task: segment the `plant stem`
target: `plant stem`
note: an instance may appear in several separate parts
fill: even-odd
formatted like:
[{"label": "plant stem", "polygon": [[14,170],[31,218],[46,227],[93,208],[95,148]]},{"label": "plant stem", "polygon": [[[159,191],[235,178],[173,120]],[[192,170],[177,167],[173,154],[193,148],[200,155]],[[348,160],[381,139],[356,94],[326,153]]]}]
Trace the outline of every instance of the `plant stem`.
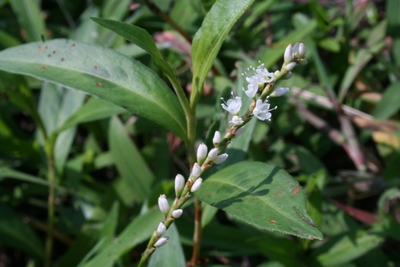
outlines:
[{"label": "plant stem", "polygon": [[55,211],[54,207],[55,193],[55,189],[54,185],[56,180],[55,164],[54,157],[54,148],[57,135],[52,135],[45,147],[46,157],[47,155],[48,179],[49,184],[48,205],[48,215],[47,230],[47,234],[45,242],[44,255],[44,267],[50,267],[52,258],[53,242],[53,234],[52,234],[54,226],[54,217]]},{"label": "plant stem", "polygon": [[201,202],[199,199],[195,197],[194,199],[195,211],[195,223],[193,239],[193,249],[191,261],[191,266],[196,266],[199,261],[202,235],[202,222],[201,224],[202,217],[202,209]]}]

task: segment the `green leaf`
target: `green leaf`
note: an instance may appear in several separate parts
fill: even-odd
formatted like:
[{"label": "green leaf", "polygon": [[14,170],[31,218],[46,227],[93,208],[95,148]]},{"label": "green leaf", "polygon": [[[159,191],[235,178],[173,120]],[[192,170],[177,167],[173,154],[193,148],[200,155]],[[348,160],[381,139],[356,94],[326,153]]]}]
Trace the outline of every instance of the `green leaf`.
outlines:
[{"label": "green leaf", "polygon": [[68,119],[63,125],[55,131],[60,132],[70,127],[75,126],[81,123],[93,121],[105,118],[121,113],[126,112],[124,108],[120,107],[109,102],[106,102],[95,98],[91,98],[87,103],[78,110],[71,116]]},{"label": "green leaf", "polygon": [[43,43],[39,42],[15,47],[0,52],[0,69],[10,72],[29,75],[43,80],[50,81],[74,89],[81,90],[92,95],[123,107],[132,112],[147,118],[156,122],[177,134],[181,139],[186,139],[186,126],[184,113],[177,99],[165,83],[149,69],[140,63],[111,50],[95,45],[86,44],[69,40],[58,39]]},{"label": "green leaf", "polygon": [[374,117],[376,118],[383,119],[387,119],[399,110],[400,106],[400,83],[399,81],[390,85],[385,91],[381,100],[376,107],[373,113]]},{"label": "green leaf", "polygon": [[201,188],[196,194],[199,199],[213,206],[223,210],[243,221],[255,227],[265,230],[274,231],[297,236],[302,238],[322,240],[323,236],[307,213],[305,205],[306,201],[305,195],[297,181],[292,178],[288,173],[276,166],[271,165],[258,162],[241,162],[230,166],[216,173],[207,179],[203,184]]},{"label": "green leaf", "polygon": [[104,249],[85,265],[85,267],[96,267],[100,266],[105,267],[111,267],[118,258],[131,249],[142,242],[149,238],[163,217],[162,213],[157,209],[148,212],[145,214],[138,217],[132,221],[116,239],[116,241],[107,245]]},{"label": "green leaf", "polygon": [[340,49],[340,45],[338,41],[336,39],[332,38],[326,38],[322,40],[318,43],[318,45],[326,50],[333,52],[338,52]]},{"label": "green leaf", "polygon": [[182,267],[186,267],[186,264],[182,248],[179,237],[179,234],[175,225],[176,224],[172,224],[163,236],[169,236],[169,240],[167,244],[157,249],[151,256],[149,260],[148,267],[162,267],[167,266]]},{"label": "green leaf", "polygon": [[127,185],[131,187],[131,190],[135,193],[134,198],[138,201],[142,201],[148,197],[150,193],[152,184],[155,179],[153,174],[147,165],[136,146],[131,141],[123,125],[118,118],[114,117],[111,120],[109,130],[109,143],[111,154],[112,154],[118,170]]},{"label": "green leaf", "polygon": [[341,266],[346,263],[351,261],[363,255],[372,249],[378,246],[383,241],[384,237],[379,235],[373,234],[368,233],[360,231],[355,239],[351,238],[349,235],[337,236],[331,239],[316,250],[312,253],[311,258],[312,263],[311,266]]},{"label": "green leaf", "polygon": [[24,29],[27,35],[27,39],[30,41],[37,41],[41,40],[41,36],[45,37],[46,33],[44,21],[42,17],[41,12],[38,1],[26,0],[11,0],[10,2],[14,12],[17,14],[20,24]]},{"label": "green leaf", "polygon": [[202,93],[205,79],[212,66],[215,59],[226,37],[235,23],[251,5],[254,0],[217,0],[212,7],[204,19],[201,27],[197,32],[193,40],[193,44],[191,49],[193,65],[193,91],[191,95],[191,101],[192,105],[197,103]]},{"label": "green leaf", "polygon": [[0,238],[2,245],[4,245],[19,249],[30,254],[31,255],[39,258],[43,258],[43,254],[42,250],[43,246],[40,240],[32,229],[27,224],[23,222],[22,218],[17,214],[9,207],[0,201]]}]

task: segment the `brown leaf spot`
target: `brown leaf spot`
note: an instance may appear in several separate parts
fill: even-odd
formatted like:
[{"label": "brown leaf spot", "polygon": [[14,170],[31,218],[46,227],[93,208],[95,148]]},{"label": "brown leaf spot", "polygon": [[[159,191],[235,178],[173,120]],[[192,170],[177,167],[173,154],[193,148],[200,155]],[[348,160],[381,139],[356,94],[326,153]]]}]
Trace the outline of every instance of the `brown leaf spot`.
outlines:
[{"label": "brown leaf spot", "polygon": [[74,42],[71,46],[71,47],[75,47],[76,45]]},{"label": "brown leaf spot", "polygon": [[61,58],[61,61],[65,61],[65,59],[63,58]]},{"label": "brown leaf spot", "polygon": [[274,194],[271,198],[279,197],[281,194],[283,190],[283,188],[281,188],[278,192]]},{"label": "brown leaf spot", "polygon": [[43,49],[40,45],[38,48],[38,52],[41,53],[43,52]]},{"label": "brown leaf spot", "polygon": [[269,223],[272,224],[276,224],[276,220],[270,220]]},{"label": "brown leaf spot", "polygon": [[96,65],[95,64],[94,69],[98,69],[98,66]]},{"label": "brown leaf spot", "polygon": [[55,50],[51,53],[55,54],[57,52]]},{"label": "brown leaf spot", "polygon": [[47,49],[49,47],[47,45],[43,48]]},{"label": "brown leaf spot", "polygon": [[299,193],[300,189],[299,185],[296,185],[296,186],[292,192],[294,196],[295,195]]},{"label": "brown leaf spot", "polygon": [[41,68],[46,69],[49,67],[45,65]]},{"label": "brown leaf spot", "polygon": [[102,87],[102,83],[98,82],[97,81],[96,86],[101,87]]},{"label": "brown leaf spot", "polygon": [[48,57],[51,57],[51,54],[48,54]]},{"label": "brown leaf spot", "polygon": [[40,67],[37,67],[36,70],[40,70]]},{"label": "brown leaf spot", "polygon": [[257,200],[260,199],[256,197],[254,198],[253,199],[253,200]]}]

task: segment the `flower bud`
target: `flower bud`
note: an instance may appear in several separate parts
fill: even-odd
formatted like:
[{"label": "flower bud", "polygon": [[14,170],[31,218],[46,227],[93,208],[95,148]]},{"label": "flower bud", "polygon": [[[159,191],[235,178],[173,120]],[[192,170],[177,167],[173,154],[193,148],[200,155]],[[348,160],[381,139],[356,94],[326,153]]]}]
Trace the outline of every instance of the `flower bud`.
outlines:
[{"label": "flower bud", "polygon": [[300,43],[299,46],[299,55],[303,57],[305,56],[306,52],[306,48],[304,44],[302,43]]},{"label": "flower bud", "polygon": [[160,222],[159,226],[158,224],[157,230],[156,230],[159,235],[161,235],[165,233],[166,229],[166,227],[164,223],[162,222]]},{"label": "flower bud", "polygon": [[173,218],[178,218],[182,215],[183,211],[182,209],[177,209],[173,211],[171,215],[172,215]]},{"label": "flower bud", "polygon": [[284,54],[284,63],[288,63],[292,61],[293,57],[292,52],[292,46],[290,43],[286,48]]},{"label": "flower bud", "polygon": [[228,158],[228,154],[226,153],[219,155],[215,161],[214,162],[215,164],[219,164],[223,162]]},{"label": "flower bud", "polygon": [[244,126],[242,126],[242,127],[237,129],[235,132],[235,136],[238,136],[242,134],[244,130]]},{"label": "flower bud", "polygon": [[299,62],[300,65],[305,65],[309,62],[305,59],[301,59]]},{"label": "flower bud", "polygon": [[285,66],[285,69],[289,71],[290,71],[296,66],[296,62],[292,62],[288,64]]},{"label": "flower bud", "polygon": [[182,175],[178,174],[177,176],[176,174],[175,181],[175,192],[177,197],[179,197],[184,187],[185,183],[185,179]]},{"label": "flower bud", "polygon": [[203,143],[199,145],[197,151],[197,161],[200,163],[202,163],[205,159],[207,155],[208,148],[207,147],[207,146]]},{"label": "flower bud", "polygon": [[273,97],[278,97],[283,95],[289,92],[290,91],[289,88],[279,87],[281,88],[278,88],[274,89],[274,90],[271,94],[270,96]]},{"label": "flower bud", "polygon": [[296,42],[293,47],[292,49],[292,53],[293,57],[294,57],[298,56],[299,52],[299,47],[300,43],[298,42]]},{"label": "flower bud", "polygon": [[210,161],[215,161],[216,157],[217,159],[218,153],[218,148],[213,148],[213,150],[212,148],[208,154],[208,159],[212,160]]},{"label": "flower bud", "polygon": [[153,246],[157,248],[160,247],[168,242],[169,237],[163,237],[159,238],[155,244]]},{"label": "flower bud", "polygon": [[198,178],[194,183],[191,188],[191,192],[193,192],[197,191],[200,187],[202,183],[202,178]]},{"label": "flower bud", "polygon": [[158,199],[158,203],[160,211],[164,214],[166,215],[168,213],[169,209],[169,205],[167,200],[165,194],[162,194]]},{"label": "flower bud", "polygon": [[290,79],[293,75],[293,73],[291,72],[289,72],[282,78],[286,79]]},{"label": "flower bud", "polygon": [[221,136],[219,131],[216,131],[213,138],[213,143],[215,147],[217,147],[221,141]]},{"label": "flower bud", "polygon": [[196,162],[193,166],[192,173],[193,176],[197,178],[198,177],[201,175],[201,168],[199,164],[197,163]]}]

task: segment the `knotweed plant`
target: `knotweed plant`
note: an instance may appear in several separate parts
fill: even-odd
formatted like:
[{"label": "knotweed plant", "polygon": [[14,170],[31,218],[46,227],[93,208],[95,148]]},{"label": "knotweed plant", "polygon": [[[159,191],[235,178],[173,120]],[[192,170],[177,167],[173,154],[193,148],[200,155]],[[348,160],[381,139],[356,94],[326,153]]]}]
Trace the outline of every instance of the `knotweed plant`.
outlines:
[{"label": "knotweed plant", "polygon": [[268,101],[270,97],[278,97],[283,95],[289,93],[289,88],[282,87],[274,88],[274,84],[281,79],[289,79],[293,76],[291,72],[297,64],[306,64],[305,56],[306,54],[306,48],[304,44],[298,42],[293,45],[289,44],[286,48],[284,54],[284,62],[280,70],[273,72],[269,72],[262,63],[256,67],[249,67],[246,72],[241,74],[246,77],[247,87],[242,89],[245,93],[252,101],[244,116],[238,116],[242,106],[241,97],[235,95],[231,92],[232,98],[225,101],[221,98],[222,102],[221,107],[233,116],[229,122],[230,126],[222,138],[220,131],[216,131],[212,140],[214,147],[208,151],[208,147],[203,143],[198,146],[197,151],[197,160],[194,164],[190,175],[186,180],[181,174],[177,174],[175,178],[175,199],[170,207],[166,195],[162,194],[158,199],[158,204],[160,211],[165,215],[164,219],[158,226],[154,232],[141,259],[140,266],[146,261],[151,254],[155,252],[157,248],[167,243],[169,238],[162,236],[172,223],[181,216],[183,211],[181,207],[190,197],[192,193],[198,190],[201,187],[203,180],[200,176],[215,164],[219,164],[225,161],[229,155],[223,152],[228,145],[232,142],[234,138],[242,133],[246,124],[253,118],[263,121],[270,121],[272,117],[271,111],[277,109],[276,105],[273,109]]},{"label": "knotweed plant", "polygon": [[[162,77],[141,63],[107,48],[68,39],[44,41],[13,47],[0,52],[0,70],[31,76],[44,81],[43,89],[64,87],[79,90],[107,102],[100,102],[92,98],[76,113],[49,130],[38,112],[32,111],[39,130],[41,148],[46,156],[48,185],[48,209],[47,234],[44,252],[44,266],[52,266],[53,230],[55,226],[55,197],[59,182],[62,178],[62,159],[67,159],[67,154],[59,156],[63,149],[63,141],[57,142],[64,132],[80,123],[102,119],[128,111],[137,114],[166,128],[182,140],[185,146],[190,172],[187,177],[176,173],[174,180],[175,196],[171,204],[165,193],[158,197],[158,207],[163,217],[162,221],[141,221],[146,215],[141,214],[117,237],[100,242],[82,259],[85,267],[112,266],[124,253],[135,246],[145,236],[150,239],[138,265],[143,266],[152,254],[161,246],[167,246],[171,239],[165,235],[175,220],[180,218],[185,211],[184,204],[193,196],[195,215],[194,223],[193,254],[189,264],[196,267],[200,258],[202,201],[226,212],[242,221],[260,229],[274,231],[307,239],[322,239],[322,235],[307,212],[305,206],[306,199],[299,183],[284,170],[272,164],[239,160],[204,179],[206,171],[235,157],[226,150],[227,146],[250,133],[250,122],[257,120],[267,124],[279,110],[272,99],[289,93],[289,88],[274,86],[279,80],[292,78],[292,71],[297,64],[306,64],[306,47],[301,43],[286,46],[283,56],[283,66],[278,70],[269,72],[261,61],[257,67],[250,67],[242,74],[247,82],[240,97],[232,91],[230,99],[222,99],[221,109],[228,117],[228,126],[223,130],[211,130],[212,146],[208,145],[205,136],[196,136],[197,128],[196,108],[203,94],[205,82],[224,40],[235,23],[251,6],[253,0],[216,0],[193,39],[177,25],[172,23],[178,32],[191,43],[191,90],[188,96],[170,64],[164,59],[150,34],[145,29],[110,19],[90,18],[95,22],[132,42],[151,55],[155,67],[162,73]],[[135,202],[145,206],[152,192],[153,176],[140,173],[130,188],[135,195]],[[124,129],[116,117],[110,118],[110,147]],[[114,161],[119,172],[126,175],[126,166],[118,158]],[[80,95],[73,100],[83,103],[85,96]],[[151,210],[146,214],[153,214],[160,215],[157,210]],[[205,142],[195,147],[198,140]],[[137,167],[147,164],[142,160]],[[162,264],[169,266],[165,257]],[[126,240],[135,240],[134,245]],[[165,82],[164,77],[168,78],[169,85]],[[125,144],[131,144],[128,137]]]}]

